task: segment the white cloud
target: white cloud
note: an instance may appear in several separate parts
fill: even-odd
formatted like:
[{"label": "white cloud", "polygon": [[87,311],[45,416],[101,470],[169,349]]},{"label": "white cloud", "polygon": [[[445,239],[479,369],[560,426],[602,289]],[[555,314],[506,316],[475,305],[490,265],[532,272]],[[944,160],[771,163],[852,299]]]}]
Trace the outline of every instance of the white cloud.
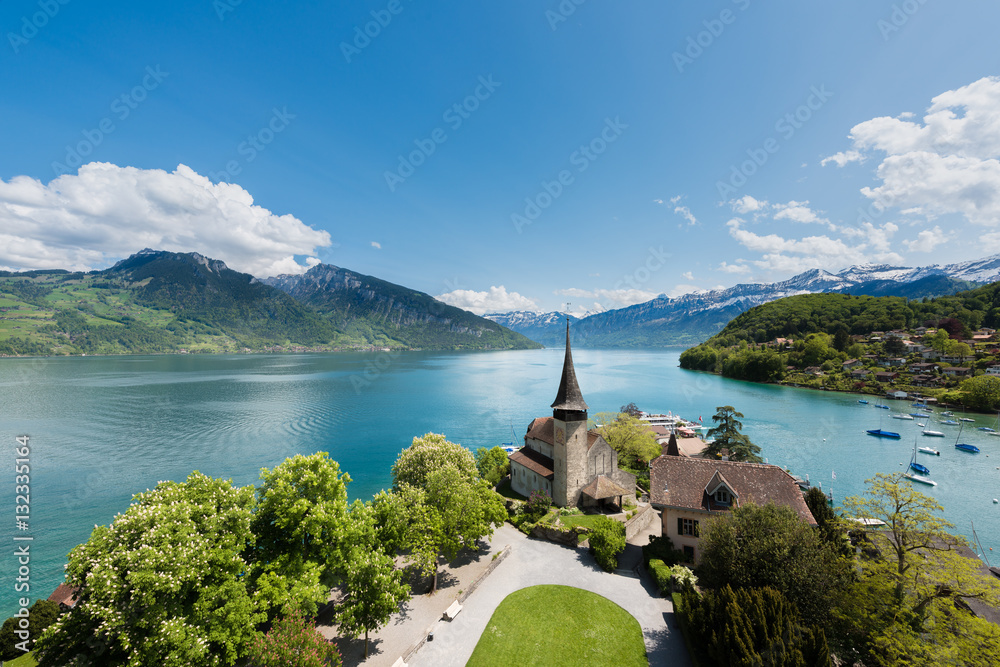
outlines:
[{"label": "white cloud", "polygon": [[657,293],[636,289],[607,289],[587,290],[576,288],[568,288],[554,291],[554,294],[579,299],[593,299],[602,309],[619,308],[646,302],[655,298]]},{"label": "white cloud", "polygon": [[[743,263],[729,264],[727,262],[723,261],[718,268],[725,273],[740,274],[745,274],[751,272],[752,269],[747,265]],[[742,262],[745,260],[737,260],[737,262]]]},{"label": "white cloud", "polygon": [[[784,272],[799,272],[814,268],[838,270],[846,266],[874,260],[886,262],[901,262],[902,258],[897,254],[889,251],[883,239],[878,239],[875,243],[865,242],[855,246],[849,245],[842,240],[825,235],[804,237],[800,239],[788,239],[775,234],[759,235],[742,227],[744,221],[738,217],[727,222],[730,235],[744,247],[763,254],[761,259],[752,261],[754,265],[762,269]],[[879,234],[890,235],[897,227],[890,222]]]},{"label": "white cloud", "polygon": [[935,248],[948,240],[948,235],[943,232],[939,226],[935,226],[930,230],[924,230],[919,232],[916,239],[904,242],[910,251],[919,252],[930,252]]},{"label": "white cloud", "polygon": [[674,208],[674,212],[680,215],[687,220],[689,225],[696,225],[698,221],[687,206],[678,206]]},{"label": "white cloud", "polygon": [[670,203],[675,205],[682,199],[682,195],[677,195],[671,198],[670,199]]},{"label": "white cloud", "polygon": [[654,203],[661,204],[661,205],[665,203],[663,199],[653,199]]},{"label": "white cloud", "polygon": [[517,311],[521,310],[534,311],[539,311],[537,304],[531,299],[516,292],[507,293],[506,287],[502,286],[491,286],[488,291],[458,290],[436,296],[436,298],[444,303],[464,309],[479,315],[488,313]]},{"label": "white cloud", "polygon": [[371,243],[371,247],[378,249],[381,249],[382,247],[380,243],[375,241],[372,241]]},{"label": "white cloud", "polygon": [[936,96],[920,122],[913,119],[913,114],[903,114],[896,118],[880,117],[857,124],[849,133],[856,151],[882,151],[885,155],[877,171],[881,186],[863,188],[861,192],[883,208],[892,206],[931,218],[956,212],[975,224],[994,225],[1000,216],[1000,77],[985,77],[966,86]]},{"label": "white cloud", "polygon": [[0,182],[0,264],[16,269],[57,268],[84,270],[104,267],[145,247],[178,252],[196,252],[225,261],[231,268],[261,277],[283,273],[302,273],[320,260],[309,256],[303,266],[294,257],[314,254],[317,248],[332,245],[329,233],[311,228],[290,214],[278,215],[253,203],[253,197],[238,184],[214,183],[182,164],[171,173],[162,170],[121,167],[106,163],[91,163],[80,167],[78,173],[63,175],[46,184],[24,175]]},{"label": "white cloud", "polygon": [[748,194],[737,200],[731,200],[729,203],[734,211],[741,214],[745,214],[762,211],[768,207],[769,203],[765,200],[758,200]]},{"label": "white cloud", "polygon": [[692,281],[694,280],[693,273],[690,271],[683,273],[682,276],[685,280]]},{"label": "white cloud", "polygon": [[809,206],[809,201],[801,202],[791,201],[786,204],[775,204],[775,210],[774,219],[786,219],[794,222],[805,223],[828,223],[829,221],[818,216]]},{"label": "white cloud", "polygon": [[839,152],[833,155],[827,157],[821,160],[820,165],[825,166],[830,163],[834,163],[839,168],[841,168],[852,162],[864,162],[864,157],[858,150],[848,150],[850,151]]}]

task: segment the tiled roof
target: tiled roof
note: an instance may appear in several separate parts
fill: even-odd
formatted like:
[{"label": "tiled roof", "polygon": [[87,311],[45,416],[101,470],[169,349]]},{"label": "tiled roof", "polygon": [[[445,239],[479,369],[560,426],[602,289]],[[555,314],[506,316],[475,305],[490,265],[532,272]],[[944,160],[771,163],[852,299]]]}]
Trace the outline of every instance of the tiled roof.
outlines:
[{"label": "tiled roof", "polygon": [[709,511],[717,509],[706,492],[706,487],[716,474],[723,475],[729,487],[737,494],[741,505],[752,503],[759,505],[773,504],[789,506],[811,525],[816,523],[809,510],[799,488],[790,475],[779,467],[770,465],[684,457],[662,456],[653,461],[651,471],[651,501],[656,505]]},{"label": "tiled roof", "polygon": [[528,447],[524,447],[519,450],[509,455],[509,460],[513,463],[517,463],[532,471],[546,479],[552,480],[554,476],[552,459]]},{"label": "tiled roof", "polygon": [[48,598],[48,600],[72,609],[76,604],[77,598],[77,589],[62,582]]},{"label": "tiled roof", "polygon": [[599,475],[582,489],[581,493],[596,500],[613,497],[631,495],[633,492],[622,487],[603,475]]},{"label": "tiled roof", "polygon": [[[550,417],[535,418],[529,425],[526,437],[530,439],[535,439],[551,445],[555,445],[554,436],[554,420],[551,416]],[[596,431],[592,430],[588,432],[588,449],[594,445],[601,436]]]}]

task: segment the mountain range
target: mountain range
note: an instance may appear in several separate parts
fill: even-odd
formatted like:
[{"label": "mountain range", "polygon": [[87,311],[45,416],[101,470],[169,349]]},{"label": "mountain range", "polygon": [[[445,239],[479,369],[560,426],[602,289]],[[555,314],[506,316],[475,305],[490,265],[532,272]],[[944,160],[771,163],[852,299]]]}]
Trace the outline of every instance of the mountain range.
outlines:
[{"label": "mountain range", "polygon": [[[781,282],[740,284],[726,289],[695,292],[676,297],[661,295],[650,301],[623,308],[592,314],[575,321],[571,329],[573,344],[583,347],[625,348],[690,346],[701,342],[719,332],[733,318],[755,306],[782,298],[801,294],[830,292],[884,296],[900,296],[912,299],[948,295],[983,284],[1000,280],[1000,254],[977,260],[915,268],[871,264],[855,266],[836,273],[814,268]],[[547,346],[558,346],[564,333],[565,314],[517,311],[508,313],[490,313],[486,317]]]},{"label": "mountain range", "polygon": [[263,280],[228,268],[224,262],[195,253],[178,253],[145,249],[104,270],[84,273],[55,270],[0,273],[0,354],[86,354],[319,350],[372,348],[475,349],[537,348],[541,345],[496,323],[443,303],[424,293],[330,265],[315,265],[305,275],[276,277]]}]

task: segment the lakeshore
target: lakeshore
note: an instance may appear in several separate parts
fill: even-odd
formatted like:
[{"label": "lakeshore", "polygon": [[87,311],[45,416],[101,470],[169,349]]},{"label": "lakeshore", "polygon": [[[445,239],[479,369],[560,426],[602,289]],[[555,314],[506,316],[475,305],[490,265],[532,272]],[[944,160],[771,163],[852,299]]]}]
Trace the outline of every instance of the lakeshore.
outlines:
[{"label": "lakeshore", "polygon": [[[243,485],[256,482],[260,467],[273,467],[292,454],[327,451],[351,477],[349,497],[366,499],[391,483],[389,471],[396,456],[415,436],[434,430],[474,450],[521,438],[527,425],[550,400],[563,358],[560,349],[482,353],[409,352],[389,357],[383,353],[268,355],[196,355],[4,360],[0,365],[1,408],[6,416],[2,438],[31,435],[33,495],[32,595],[45,598],[61,580],[68,549],[87,539],[94,524],[105,525],[128,506],[131,496],[165,479],[183,480],[193,469]],[[717,405],[731,404],[746,415],[744,431],[762,448],[762,456],[833,493],[836,501],[862,491],[864,480],[879,472],[897,472],[909,458],[917,428],[910,422],[895,424],[904,432],[902,443],[879,442],[865,434],[888,412],[858,405],[855,395],[755,384],[677,368],[678,352],[575,350],[577,375],[594,412],[613,410],[631,401],[649,412],[671,412],[709,423]],[[1000,437],[970,440],[983,449],[980,455],[960,454],[948,446],[928,464],[939,487],[921,490],[940,500],[957,533],[971,536],[970,520],[974,519],[984,547],[1000,549],[1000,514],[991,499],[999,494]],[[13,613],[13,600],[3,596],[4,613]],[[992,419],[984,416],[969,426],[989,426]],[[958,427],[945,431],[953,440]]]}]

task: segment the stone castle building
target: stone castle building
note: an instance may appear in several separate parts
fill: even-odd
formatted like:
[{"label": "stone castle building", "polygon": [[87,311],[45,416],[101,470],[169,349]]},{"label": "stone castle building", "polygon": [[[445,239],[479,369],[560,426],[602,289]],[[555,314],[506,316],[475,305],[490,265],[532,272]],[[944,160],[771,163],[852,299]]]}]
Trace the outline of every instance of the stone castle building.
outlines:
[{"label": "stone castle building", "polygon": [[557,506],[593,505],[615,498],[620,506],[622,496],[635,495],[635,476],[618,469],[618,455],[596,430],[587,430],[588,408],[578,384],[573,363],[567,322],[565,357],[560,383],[556,398],[552,404],[553,416],[534,419],[528,427],[522,448],[509,456],[511,464],[511,485],[514,490],[526,496],[537,490],[545,491]]}]

